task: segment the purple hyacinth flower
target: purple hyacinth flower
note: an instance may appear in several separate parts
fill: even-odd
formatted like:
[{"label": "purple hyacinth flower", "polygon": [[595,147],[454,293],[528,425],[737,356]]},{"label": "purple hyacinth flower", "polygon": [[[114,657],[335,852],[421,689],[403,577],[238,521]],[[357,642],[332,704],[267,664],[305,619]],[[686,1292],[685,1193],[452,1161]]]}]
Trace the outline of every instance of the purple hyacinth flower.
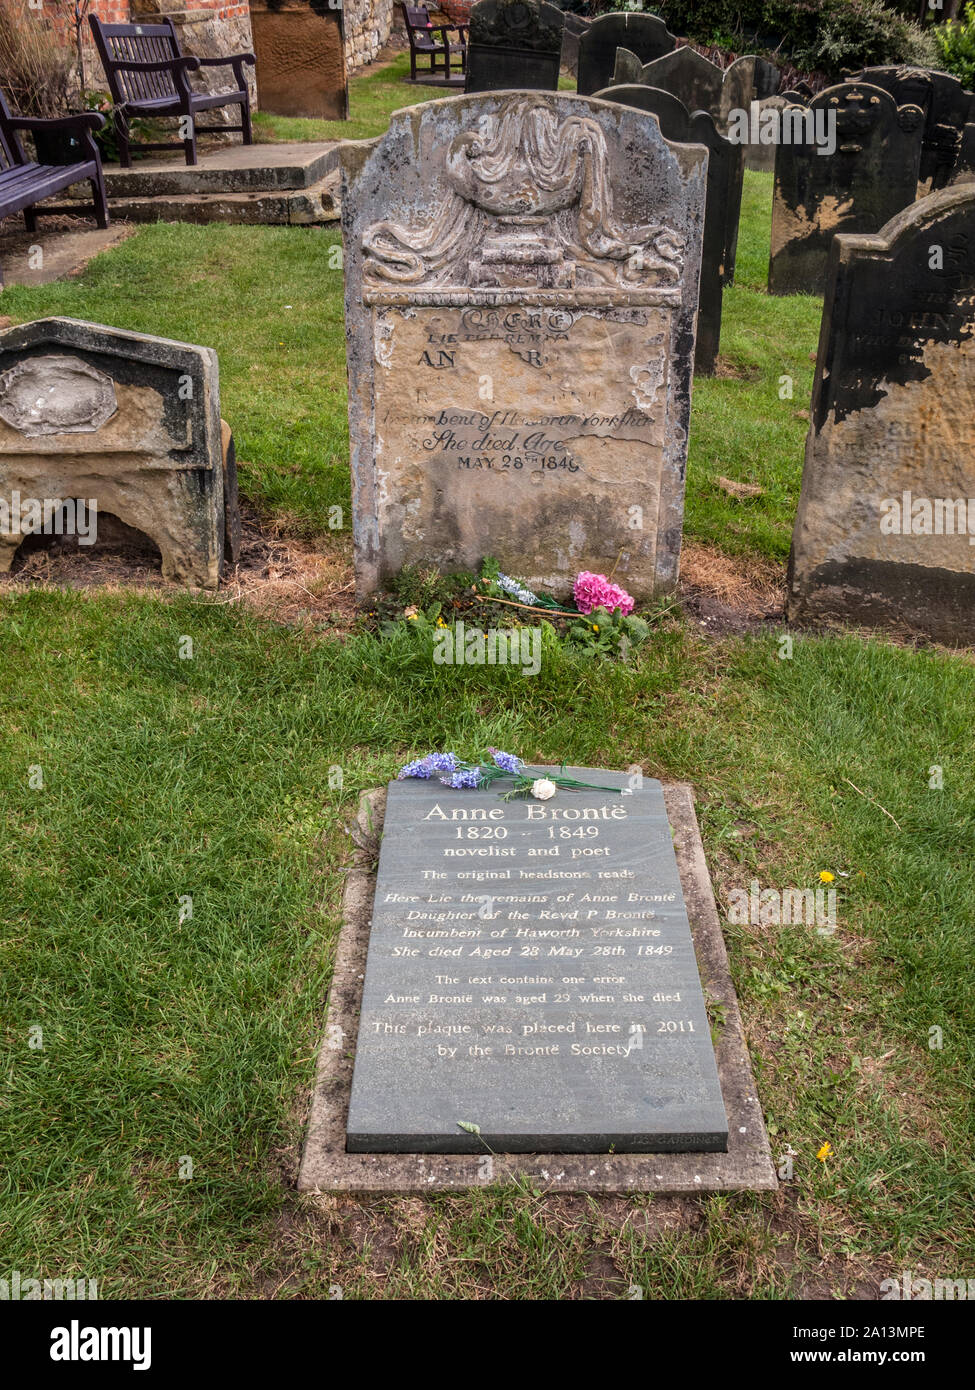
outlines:
[{"label": "purple hyacinth flower", "polygon": [[441,783],[446,786],[455,789],[468,788],[475,788],[479,786],[481,779],[481,772],[476,768],[454,771],[450,777],[441,777]]},{"label": "purple hyacinth flower", "polygon": [[450,752],[431,754],[424,760],[432,771],[443,772],[455,772],[458,767],[458,760],[455,754]]},{"label": "purple hyacinth flower", "polygon": [[519,772],[523,765],[521,759],[504,751],[492,748],[490,750],[494,762],[496,766],[506,772],[514,774]]},{"label": "purple hyacinth flower", "polygon": [[432,771],[427,757],[409,763],[402,768],[397,775],[397,780],[404,780],[410,778],[430,779]]}]

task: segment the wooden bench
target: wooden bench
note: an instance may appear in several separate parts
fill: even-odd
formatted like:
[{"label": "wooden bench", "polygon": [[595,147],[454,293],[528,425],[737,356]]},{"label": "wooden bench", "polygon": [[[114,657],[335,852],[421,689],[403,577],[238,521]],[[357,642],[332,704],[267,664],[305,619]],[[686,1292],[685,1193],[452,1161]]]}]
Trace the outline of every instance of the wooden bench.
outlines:
[{"label": "wooden bench", "polygon": [[[23,211],[27,232],[34,233],[37,229],[37,216],[42,215],[78,214],[93,212],[100,228],[109,226],[106,193],[99,152],[92,133],[105,125],[104,117],[94,112],[50,119],[26,118],[13,115],[0,90],[0,219]],[[29,160],[18,136],[19,131],[30,133],[64,133],[77,145],[78,161],[50,166]],[[93,198],[92,205],[36,207],[37,203],[83,180],[91,183]],[[0,287],[4,283],[0,268]]]},{"label": "wooden bench", "polygon": [[[241,132],[244,145],[253,144],[250,103],[244,67],[255,63],[255,54],[247,52],[219,58],[200,58],[182,55],[173,21],[167,17],[158,24],[105,24],[91,14],[89,20],[111,95],[121,166],[131,167],[129,120],[133,117],[155,118],[174,117],[181,120],[180,139],[174,142],[141,142],[141,150],[183,148],[187,165],[197,164],[196,134],[210,131]],[[237,89],[222,93],[198,93],[190,86],[188,74],[206,67],[232,67]],[[197,127],[196,113],[230,105],[241,106],[241,124],[231,126]]]},{"label": "wooden bench", "polygon": [[[417,81],[417,57],[428,57],[430,61],[429,72],[437,73],[438,60],[442,60],[445,81],[450,81],[451,56],[456,55],[459,61],[459,73],[464,74],[466,67],[467,27],[462,25],[434,25],[426,8],[407,5],[404,0],[399,0],[410,48],[411,80]],[[449,37],[449,32],[455,32],[459,36],[452,46]],[[439,41],[434,37],[438,33],[441,37]]]}]

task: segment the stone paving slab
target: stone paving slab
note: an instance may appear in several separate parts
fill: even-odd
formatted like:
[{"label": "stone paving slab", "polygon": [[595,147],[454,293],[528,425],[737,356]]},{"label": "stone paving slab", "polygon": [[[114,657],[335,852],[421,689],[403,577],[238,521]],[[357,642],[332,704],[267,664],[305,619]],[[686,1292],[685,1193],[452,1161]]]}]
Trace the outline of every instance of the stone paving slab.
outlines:
[{"label": "stone paving slab", "polygon": [[201,154],[197,166],[187,167],[181,155],[174,158],[137,160],[130,170],[106,165],[104,172],[109,199],[181,195],[306,189],[317,183],[338,166],[339,141],[324,142],[276,142],[246,146],[235,144]]},{"label": "stone paving slab", "polygon": [[110,196],[110,212],[113,217],[141,223],[162,221],[206,224],[215,222],[242,225],[317,225],[338,221],[340,216],[339,175],[337,169],[307,188],[227,193],[193,193],[152,196]]},{"label": "stone paving slab", "polygon": [[778,1186],[694,809],[693,789],[686,783],[663,788],[702,984],[709,1002],[724,1010],[724,1025],[716,1032],[715,1053],[729,1128],[728,1152],[692,1154],[585,1154],[533,1155],[349,1154],[345,1149],[348,1108],[375,885],[375,866],[385,804],[385,789],[364,793],[358,813],[358,854],[348,875],[324,1040],[322,1044],[298,1186],[302,1191],[410,1193],[470,1188],[525,1179],[552,1191],[611,1193],[638,1191],[678,1193],[774,1189]]},{"label": "stone paving slab", "polygon": [[[86,227],[62,232],[46,231],[42,220],[38,232],[28,234],[14,224],[11,234],[0,237],[0,263],[6,285],[37,286],[79,274],[95,256],[118,245],[134,232],[134,228],[116,220],[108,229]],[[36,264],[37,257],[31,248],[41,247],[42,257],[40,264]]]}]

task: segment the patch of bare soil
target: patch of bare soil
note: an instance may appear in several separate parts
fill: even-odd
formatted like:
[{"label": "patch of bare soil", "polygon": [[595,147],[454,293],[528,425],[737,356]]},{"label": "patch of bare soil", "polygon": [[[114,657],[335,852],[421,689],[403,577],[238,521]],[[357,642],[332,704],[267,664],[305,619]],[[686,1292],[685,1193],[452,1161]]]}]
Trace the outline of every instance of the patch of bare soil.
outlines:
[{"label": "patch of bare soil", "polygon": [[[267,618],[286,626],[347,631],[355,619],[354,586],[349,539],[330,536],[307,539],[292,538],[261,522],[256,513],[246,511],[242,520],[242,539],[239,563],[225,579],[214,603],[244,603]],[[167,597],[179,589],[161,577],[159,552],[151,541],[104,512],[98,518],[98,543],[90,547],[79,546],[76,537],[31,537],[22,545],[10,574],[0,576],[0,593],[27,587],[150,593]]]},{"label": "patch of bare soil", "polygon": [[721,635],[758,631],[783,622],[785,601],[785,572],[782,566],[753,556],[739,557],[728,556],[714,547],[686,540],[682,550],[679,594],[684,611],[709,633]]},{"label": "patch of bare soil", "polygon": [[[67,279],[79,276],[95,256],[120,244],[137,230],[135,224],[113,220],[107,229],[97,228],[92,217],[66,215],[42,216],[37,233],[25,231],[22,216],[9,216],[0,222],[0,260],[6,284],[38,285],[59,279]],[[43,256],[42,265],[31,265],[31,248],[40,246]],[[10,319],[0,322],[0,327],[9,327]]]}]

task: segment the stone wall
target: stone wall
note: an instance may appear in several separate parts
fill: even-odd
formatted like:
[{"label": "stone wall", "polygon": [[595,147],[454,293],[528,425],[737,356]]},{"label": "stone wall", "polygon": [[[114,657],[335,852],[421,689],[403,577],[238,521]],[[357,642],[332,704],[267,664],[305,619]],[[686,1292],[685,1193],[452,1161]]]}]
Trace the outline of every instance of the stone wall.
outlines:
[{"label": "stone wall", "polygon": [[352,72],[373,61],[387,41],[392,27],[394,8],[393,0],[346,0],[343,7],[345,38],[346,62],[348,71]]},{"label": "stone wall", "polygon": [[312,8],[305,0],[273,0],[270,6],[263,0],[251,0],[251,20],[257,64],[258,95],[261,109],[272,114],[334,120],[346,119],[348,113],[346,58],[341,25],[342,13],[339,9]]}]

